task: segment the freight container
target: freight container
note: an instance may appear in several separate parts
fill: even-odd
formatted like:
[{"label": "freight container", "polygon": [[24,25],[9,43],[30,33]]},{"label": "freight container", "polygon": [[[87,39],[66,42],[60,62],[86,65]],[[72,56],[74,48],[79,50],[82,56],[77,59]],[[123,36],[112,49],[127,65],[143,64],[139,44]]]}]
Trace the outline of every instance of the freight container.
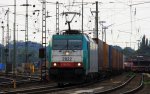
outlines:
[{"label": "freight container", "polygon": [[124,62],[123,57],[123,53],[120,53],[120,60],[121,70],[123,70],[123,64]]},{"label": "freight container", "polygon": [[117,68],[117,52],[115,48],[113,48],[112,51],[112,70],[116,70]]},{"label": "freight container", "polygon": [[112,65],[113,61],[112,57],[113,59],[113,48],[110,44],[109,49],[109,70],[112,70]]},{"label": "freight container", "polygon": [[0,63],[0,72],[4,72],[5,70],[5,64]]},{"label": "freight container", "polygon": [[112,49],[112,70],[114,70],[114,66],[115,58],[114,60],[115,54],[115,52],[113,46]]},{"label": "freight container", "polygon": [[119,50],[115,50],[117,51],[117,70],[122,70],[123,68],[123,56],[122,52],[119,51]]},{"label": "freight container", "polygon": [[116,66],[116,70],[119,70],[119,52],[116,48],[116,59],[117,61]]},{"label": "freight container", "polygon": [[104,42],[103,43],[103,57],[104,55],[103,60],[104,60],[103,65],[103,70],[106,70],[106,72],[109,68],[109,45]]},{"label": "freight container", "polygon": [[118,57],[118,70],[120,70],[120,53],[117,49]]},{"label": "freight container", "polygon": [[121,62],[122,58],[121,55],[122,53],[120,51],[119,56],[119,64],[120,68],[119,66],[120,70],[122,70],[122,60]]},{"label": "freight container", "polygon": [[99,69],[99,71],[101,71],[105,72],[109,70],[113,71],[117,71],[122,70],[123,66],[123,54],[112,46],[111,46],[100,40],[98,40],[98,59],[99,65],[98,63]]}]

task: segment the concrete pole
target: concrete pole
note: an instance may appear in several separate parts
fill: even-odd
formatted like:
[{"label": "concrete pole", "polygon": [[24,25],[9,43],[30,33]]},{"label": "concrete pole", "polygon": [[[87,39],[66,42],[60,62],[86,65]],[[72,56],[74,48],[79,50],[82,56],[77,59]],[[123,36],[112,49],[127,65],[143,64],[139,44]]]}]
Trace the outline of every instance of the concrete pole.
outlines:
[{"label": "concrete pole", "polygon": [[83,32],[83,0],[82,1],[82,34]]},{"label": "concrete pole", "polygon": [[98,1],[96,1],[96,17],[95,18],[96,24],[95,29],[96,27],[96,37],[98,40]]},{"label": "concrete pole", "polygon": [[13,49],[13,73],[15,77],[16,75],[16,0],[14,0],[14,24],[13,28],[14,26],[13,35],[13,44],[14,42]]}]

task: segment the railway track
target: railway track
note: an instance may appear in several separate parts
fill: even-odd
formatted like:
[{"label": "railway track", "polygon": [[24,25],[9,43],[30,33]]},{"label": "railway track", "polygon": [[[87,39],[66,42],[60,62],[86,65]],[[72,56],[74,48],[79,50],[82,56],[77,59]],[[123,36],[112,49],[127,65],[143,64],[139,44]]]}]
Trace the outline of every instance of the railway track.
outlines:
[{"label": "railway track", "polygon": [[[69,94],[75,91],[73,90],[78,88],[82,89],[84,87],[88,87],[89,85],[89,87],[96,83],[97,85],[98,83],[96,80],[95,82],[80,84],[73,85],[67,84],[62,88],[57,87],[56,83],[55,85],[52,85],[52,84],[40,86],[27,89],[28,88],[24,89],[15,90],[3,92],[2,93],[14,94],[19,93],[34,94],[38,94],[53,93],[64,94],[62,93],[67,94]],[[137,76],[132,76],[126,81],[123,81],[123,78],[121,84],[122,85],[117,85],[117,82],[114,88],[108,89],[108,88],[102,91],[97,90],[92,92],[92,93],[97,94],[118,94],[122,92],[123,94],[127,94],[131,93],[131,94],[139,89],[143,86],[142,82],[143,76],[139,75],[135,75]],[[132,86],[132,88],[128,89],[130,88],[127,86]],[[140,85],[136,82],[141,82]],[[103,84],[102,80],[98,82],[100,83],[102,82]],[[115,78],[120,78],[119,76]],[[96,87],[99,88],[101,90],[100,88],[102,87]],[[125,78],[124,80],[126,79],[126,76]],[[69,93],[66,92],[69,91]],[[80,93],[82,94],[84,92]],[[107,83],[109,83],[108,81]],[[133,85],[134,83],[134,87]],[[135,80],[137,81],[134,81]]]},{"label": "railway track", "polygon": [[26,83],[39,82],[40,80],[36,78],[31,78],[25,77],[27,78],[24,77],[20,78],[22,77],[18,78],[4,77],[6,76],[2,77],[0,77],[0,86],[4,86],[13,85],[15,82],[16,85],[20,85],[21,84]]},{"label": "railway track", "polygon": [[6,77],[0,77],[0,86],[7,84],[10,84],[13,80],[13,79]]},{"label": "railway track", "polygon": [[136,93],[137,94],[150,94],[149,90],[150,92],[149,88],[150,90],[150,74],[146,73],[142,74],[144,75],[144,84],[143,88]]},{"label": "railway track", "polygon": [[35,78],[30,78],[30,79],[26,77],[18,77],[14,78],[10,76],[1,76],[0,79],[0,89],[1,87],[0,91],[2,94],[6,91],[9,91],[13,89],[19,88],[23,86],[26,87],[34,85],[40,85],[37,83],[40,83],[40,80]]},{"label": "railway track", "polygon": [[57,84],[54,85],[50,84],[36,87],[25,89],[14,90],[10,91],[3,92],[1,93],[14,94],[19,93],[34,94],[42,94],[56,92],[65,90],[72,89],[79,87],[83,87],[88,86],[90,85],[104,80],[105,79],[101,79],[101,80],[89,82],[90,83],[86,83],[72,84],[66,84],[62,87],[61,88],[56,85]]},{"label": "railway track", "polygon": [[37,76],[31,75],[19,74],[18,74],[14,76],[14,74],[10,73],[4,74],[6,73],[1,73],[0,76],[12,78],[19,78],[23,79],[21,78],[28,79],[30,78],[35,79],[39,79],[40,75],[35,75]]},{"label": "railway track", "polygon": [[[55,93],[60,94],[93,94],[97,91],[101,90],[105,88],[111,88],[111,86],[111,85],[115,86],[117,86],[123,83],[130,77],[129,74],[123,73],[125,74],[123,74],[109,78],[110,79],[106,79],[102,81],[92,84],[88,86],[84,86],[78,87],[72,89],[60,91],[55,92]],[[112,84],[110,85],[108,84]]]},{"label": "railway track", "polygon": [[[66,84],[62,87],[61,88],[56,85],[52,85],[54,86],[50,85],[52,84],[37,87],[34,87],[29,89],[15,90],[11,91],[7,92],[9,91],[5,92],[1,92],[3,93],[12,94],[20,93],[33,94],[43,94],[48,93],[61,91],[75,88],[80,87],[82,87],[90,85],[97,82],[98,81],[94,81],[94,82],[87,83],[73,84]],[[101,81],[103,80],[98,80]]]},{"label": "railway track", "polygon": [[[48,85],[46,86],[40,87],[36,87],[28,89],[24,90],[26,89],[17,91],[6,92],[9,93],[20,93],[35,94],[41,94],[45,93],[43,94],[48,93],[57,93],[63,91],[61,92],[65,91],[70,90],[77,88],[80,88],[90,86],[94,84],[98,84],[97,83],[102,81],[107,79],[101,79],[101,80],[88,83],[80,84],[74,84],[70,85],[72,84],[67,84],[62,88],[57,87],[56,85],[52,87]],[[65,94],[67,93],[63,93],[61,94]]]},{"label": "railway track", "polygon": [[110,89],[107,89],[103,91],[98,91],[93,93],[98,94],[133,94],[143,87],[143,75],[141,74],[135,74],[137,75],[133,76],[124,83],[121,85],[114,87]]},{"label": "railway track", "polygon": [[[21,93],[30,94],[34,94],[38,92],[39,92],[39,93],[45,90],[54,90],[58,87],[55,85],[49,84],[47,85],[43,85],[29,88],[25,89],[24,88],[20,89],[13,90],[1,92],[0,94],[6,94],[4,93],[9,94],[14,94]],[[43,93],[44,93],[45,92],[43,92]]]}]

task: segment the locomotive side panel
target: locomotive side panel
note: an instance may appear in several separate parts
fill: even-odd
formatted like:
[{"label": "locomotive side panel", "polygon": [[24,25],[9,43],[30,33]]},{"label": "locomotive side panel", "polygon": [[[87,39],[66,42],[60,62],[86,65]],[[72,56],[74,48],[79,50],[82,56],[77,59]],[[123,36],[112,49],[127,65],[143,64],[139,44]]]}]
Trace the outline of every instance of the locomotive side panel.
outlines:
[{"label": "locomotive side panel", "polygon": [[103,41],[99,40],[98,41],[98,66],[99,72],[101,72],[103,68],[103,56],[104,58],[103,53]]},{"label": "locomotive side panel", "polygon": [[98,58],[97,57],[98,55],[97,50],[98,52],[97,48],[97,44],[93,41],[90,41],[90,50],[89,48],[90,52],[90,55],[89,53],[90,57],[90,68],[89,72],[98,72]]}]

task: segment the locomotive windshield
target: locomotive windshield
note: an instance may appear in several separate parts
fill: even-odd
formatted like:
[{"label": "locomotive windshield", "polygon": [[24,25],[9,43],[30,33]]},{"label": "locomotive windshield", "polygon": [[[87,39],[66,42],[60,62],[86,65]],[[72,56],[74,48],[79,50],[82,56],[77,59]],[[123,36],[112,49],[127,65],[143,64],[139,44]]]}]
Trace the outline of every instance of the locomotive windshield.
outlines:
[{"label": "locomotive windshield", "polygon": [[68,49],[71,50],[81,50],[82,48],[82,41],[80,40],[68,40]]},{"label": "locomotive windshield", "polygon": [[67,40],[53,40],[53,49],[56,50],[67,50]]},{"label": "locomotive windshield", "polygon": [[53,50],[81,50],[82,48],[82,41],[80,40],[53,40]]}]

